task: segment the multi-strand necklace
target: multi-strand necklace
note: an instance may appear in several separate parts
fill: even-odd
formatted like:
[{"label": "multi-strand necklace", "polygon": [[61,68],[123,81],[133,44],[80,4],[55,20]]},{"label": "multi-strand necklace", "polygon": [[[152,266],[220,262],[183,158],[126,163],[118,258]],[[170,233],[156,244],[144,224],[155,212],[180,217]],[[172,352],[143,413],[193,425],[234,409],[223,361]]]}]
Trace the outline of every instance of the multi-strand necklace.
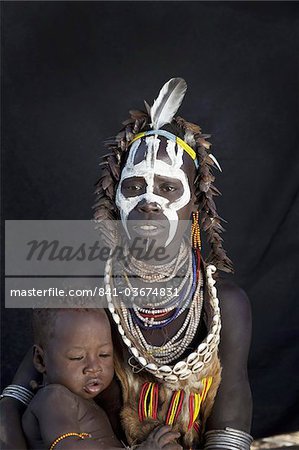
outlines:
[{"label": "multi-strand necklace", "polygon": [[148,264],[141,260],[137,259],[131,254],[129,249],[126,246],[124,250],[124,255],[127,256],[127,263],[122,263],[124,270],[129,274],[133,276],[137,276],[141,278],[144,282],[151,283],[162,281],[165,282],[172,279],[187,260],[189,255],[189,249],[184,239],[180,246],[179,252],[176,257],[169,262],[159,265]]},{"label": "multi-strand necklace", "polygon": [[[142,324],[147,323],[147,327],[163,327],[177,318],[179,313],[168,314],[176,309],[164,302],[164,310],[148,308],[128,308],[122,300],[117,305],[113,304],[111,293],[112,282],[111,278],[112,270],[112,259],[107,260],[105,272],[105,283],[108,306],[114,320],[118,326],[118,330],[125,344],[140,366],[157,377],[171,383],[186,379],[193,374],[202,371],[212,358],[212,354],[218,346],[221,325],[220,320],[220,314],[215,283],[212,274],[217,270],[213,265],[207,266],[206,275],[210,306],[212,310],[212,319],[206,339],[192,352],[183,360],[171,366],[171,362],[177,360],[183,355],[194,338],[200,322],[203,300],[203,277],[198,277],[199,270],[191,256],[192,270],[189,269],[187,279],[192,289],[187,289],[190,299],[184,297],[184,301],[190,307],[181,327],[174,336],[161,346],[155,346],[148,343],[142,332]],[[168,279],[173,278],[183,258],[182,252],[180,259],[178,254],[176,262],[168,265],[162,273]],[[140,264],[137,263],[141,279],[145,282],[151,282],[149,271],[158,272],[157,266],[144,269],[146,273],[144,278]],[[160,271],[154,280],[160,282],[164,281]],[[148,321],[148,315],[152,320]],[[189,254],[189,262],[190,258],[191,248]],[[139,316],[135,315],[137,310]],[[165,312],[166,317],[162,318]],[[172,275],[170,267],[172,265]],[[181,293],[184,292],[182,287]]]},{"label": "multi-strand necklace", "polygon": [[186,274],[183,278],[179,286],[176,290],[176,295],[170,295],[174,292],[170,288],[170,294],[166,298],[159,302],[156,301],[150,305],[146,300],[146,307],[141,307],[137,305],[133,304],[133,306],[130,310],[132,319],[134,324],[142,328],[146,328],[150,327],[153,329],[161,328],[167,325],[184,312],[191,302],[194,294],[196,283],[196,276],[195,271],[192,270],[192,253],[190,253],[190,257],[188,262]]}]

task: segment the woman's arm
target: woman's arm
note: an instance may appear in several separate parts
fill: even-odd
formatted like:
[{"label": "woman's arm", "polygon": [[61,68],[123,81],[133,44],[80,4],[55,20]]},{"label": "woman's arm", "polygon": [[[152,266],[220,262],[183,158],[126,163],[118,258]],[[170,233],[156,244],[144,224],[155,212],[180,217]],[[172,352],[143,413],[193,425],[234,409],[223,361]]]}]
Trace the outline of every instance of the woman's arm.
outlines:
[{"label": "woman's arm", "polygon": [[232,284],[226,282],[219,285],[218,292],[222,321],[221,338],[219,352],[222,369],[222,380],[215,401],[212,412],[207,423],[207,430],[223,429],[229,427],[249,433],[250,431],[252,414],[252,400],[247,371],[247,363],[249,350],[251,339],[251,310],[248,298],[243,290]]},{"label": "woman's arm", "polygon": [[[4,397],[0,402],[0,414],[1,420],[0,433],[1,449],[6,450],[16,450],[14,449],[22,450],[27,448],[26,443],[21,424],[21,418],[26,408],[26,406],[18,400],[8,397]],[[30,382],[33,380],[40,380],[40,375],[35,369],[32,362],[32,349],[31,347],[25,356],[15,376],[12,383],[30,389]]]},{"label": "woman's arm", "polygon": [[21,418],[24,411],[26,407],[19,401],[9,397],[6,397],[1,400],[0,405],[0,417],[1,419],[0,424],[0,440],[1,444],[0,448],[4,450],[26,450],[27,448],[26,443],[22,429],[21,424]]}]

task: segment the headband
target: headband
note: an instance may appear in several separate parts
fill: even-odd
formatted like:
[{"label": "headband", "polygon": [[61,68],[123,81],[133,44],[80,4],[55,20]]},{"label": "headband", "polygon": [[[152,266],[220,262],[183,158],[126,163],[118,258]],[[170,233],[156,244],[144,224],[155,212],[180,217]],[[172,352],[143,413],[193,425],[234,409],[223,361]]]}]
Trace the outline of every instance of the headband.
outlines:
[{"label": "headband", "polygon": [[175,142],[183,148],[193,160],[196,167],[197,169],[199,166],[198,161],[196,157],[196,152],[184,141],[180,138],[169,132],[165,130],[152,130],[144,132],[138,134],[130,141],[129,146],[134,142],[137,140],[141,139],[142,137],[147,136],[156,135],[165,137],[169,140]]}]

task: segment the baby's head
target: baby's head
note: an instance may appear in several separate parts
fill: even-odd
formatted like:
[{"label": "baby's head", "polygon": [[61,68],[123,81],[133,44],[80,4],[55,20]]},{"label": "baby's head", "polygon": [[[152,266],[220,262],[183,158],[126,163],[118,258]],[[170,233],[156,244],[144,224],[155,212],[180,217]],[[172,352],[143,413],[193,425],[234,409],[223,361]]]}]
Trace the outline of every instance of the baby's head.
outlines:
[{"label": "baby's head", "polygon": [[109,386],[114,376],[113,349],[110,324],[104,309],[68,309],[52,309],[37,309],[33,311],[34,347],[34,365],[39,372],[43,373],[46,384],[62,384],[75,394],[87,399],[93,398]]}]

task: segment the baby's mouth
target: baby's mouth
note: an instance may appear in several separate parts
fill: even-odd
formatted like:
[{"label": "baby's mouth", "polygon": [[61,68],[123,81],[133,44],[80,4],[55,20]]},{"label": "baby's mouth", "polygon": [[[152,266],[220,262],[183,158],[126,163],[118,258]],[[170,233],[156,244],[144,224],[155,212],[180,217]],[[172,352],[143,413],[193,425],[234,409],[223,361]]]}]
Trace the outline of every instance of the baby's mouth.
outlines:
[{"label": "baby's mouth", "polygon": [[101,384],[100,380],[98,378],[94,378],[89,380],[88,380],[83,389],[86,392],[93,395],[98,393],[100,392],[102,387]]}]

